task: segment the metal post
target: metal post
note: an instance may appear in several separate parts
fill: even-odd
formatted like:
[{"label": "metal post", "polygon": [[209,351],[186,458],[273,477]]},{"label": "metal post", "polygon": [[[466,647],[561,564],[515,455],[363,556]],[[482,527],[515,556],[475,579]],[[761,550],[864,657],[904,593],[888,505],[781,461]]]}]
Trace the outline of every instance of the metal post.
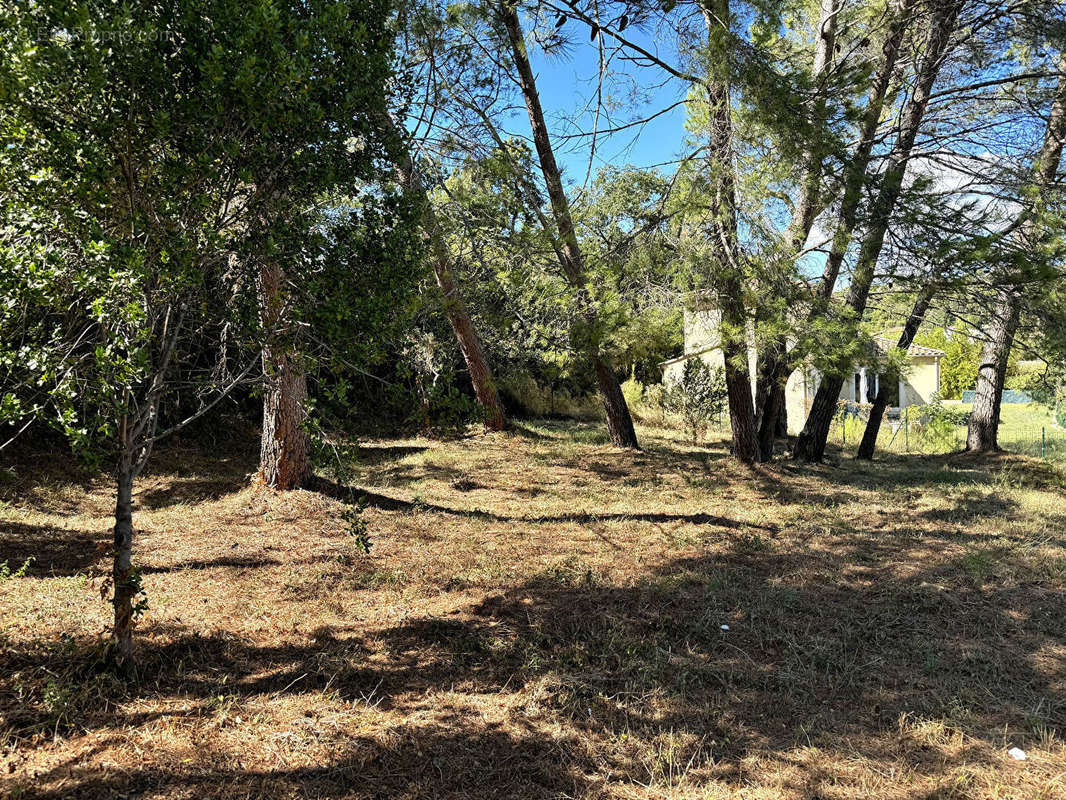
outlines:
[{"label": "metal post", "polygon": [[904,408],[904,417],[905,439],[905,452],[909,452],[909,405]]},{"label": "metal post", "polygon": [[1046,427],[1042,426],[1041,431],[1041,459],[1045,459],[1046,455]]}]

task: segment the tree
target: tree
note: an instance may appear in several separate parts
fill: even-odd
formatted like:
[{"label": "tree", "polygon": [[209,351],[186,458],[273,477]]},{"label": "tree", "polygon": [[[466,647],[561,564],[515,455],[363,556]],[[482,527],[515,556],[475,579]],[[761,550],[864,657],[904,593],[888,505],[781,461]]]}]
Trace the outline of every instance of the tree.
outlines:
[{"label": "tree", "polygon": [[534,143],[549,198],[557,236],[556,249],[563,271],[575,292],[575,298],[582,324],[579,334],[580,347],[594,368],[612,442],[617,446],[637,448],[638,444],[631,416],[618,380],[602,356],[596,332],[596,311],[590,296],[583,253],[577,238],[569,204],[551,143],[516,6],[509,0],[503,0],[498,7],[499,18],[507,34],[514,66],[526,106],[533,134]]},{"label": "tree", "polygon": [[[892,216],[903,188],[903,179],[936,78],[948,52],[961,5],[960,0],[949,0],[934,4],[925,38],[925,47],[917,68],[913,90],[905,106],[897,138],[887,159],[879,190],[872,204],[869,223],[863,237],[845,304],[851,319],[844,324],[845,337],[854,332],[864,312],[877,265]],[[844,379],[844,364],[839,364],[835,370],[825,375],[815,395],[807,420],[794,448],[793,457],[806,461],[819,461],[822,457]]]},{"label": "tree", "polygon": [[[1033,273],[1028,263],[1040,248],[1045,235],[1041,223],[1041,214],[1050,198],[1061,159],[1066,130],[1066,75],[1059,78],[1056,92],[1050,111],[1041,148],[1032,166],[1030,183],[1023,195],[1023,209],[1006,233],[1015,249],[1013,261],[1018,265],[1013,273],[999,278],[995,291],[995,301],[988,339],[983,349],[979,369],[976,393],[968,427],[966,449],[971,452],[984,452],[998,449],[998,430],[1000,409],[1009,356],[1017,330],[1022,304],[1023,283],[1027,274]],[[1059,58],[1059,72],[1066,72],[1066,58]]]},{"label": "tree", "polygon": [[[752,464],[760,459],[755,420],[755,411],[748,368],[747,349],[747,313],[744,301],[744,271],[739,243],[733,148],[733,127],[729,82],[720,67],[709,69],[704,91],[707,110],[707,153],[703,169],[709,197],[708,213],[704,223],[708,249],[708,280],[713,287],[721,313],[721,346],[723,351],[725,379],[728,395],[734,455],[744,463]],[[708,37],[709,58],[728,59],[730,12],[728,0],[711,0],[703,5],[703,11]]]},{"label": "tree", "polygon": [[713,370],[699,358],[690,358],[685,363],[681,380],[669,390],[666,398],[666,406],[683,418],[691,434],[693,445],[697,444],[699,436],[704,432],[711,421],[720,415],[725,408],[727,399],[727,390],[720,370]]},{"label": "tree", "polygon": [[[880,382],[880,388],[873,402],[866,428],[857,453],[859,459],[872,460],[884,413],[889,403],[890,389],[890,381],[896,378],[895,368],[891,367],[887,379]],[[897,353],[901,355],[907,353],[928,310],[937,288],[935,281],[930,280],[919,291],[915,299],[914,304],[896,344]]]},{"label": "tree", "polygon": [[[485,425],[490,430],[501,430],[506,427],[507,421],[496,387],[492,371],[487,361],[480,337],[474,326],[454,275],[452,257],[436,214],[429,197],[423,177],[406,146],[401,149],[397,163],[397,173],[400,184],[416,197],[422,208],[422,227],[436,280],[443,297],[444,310],[460,348],[477,398],[485,414]],[[381,119],[394,137],[400,138],[399,130],[391,116],[386,115]]]},{"label": "tree", "polygon": [[[867,46],[877,51],[877,58],[872,67],[865,103],[859,121],[854,149],[845,157],[840,184],[836,227],[821,278],[808,301],[808,312],[800,315],[809,326],[826,313],[849,245],[858,221],[860,205],[884,110],[895,77],[902,43],[910,25],[917,0],[892,0],[886,10],[888,20],[885,33],[879,47],[866,38]],[[798,346],[790,359],[785,339],[788,329],[785,325],[785,333],[777,335],[761,353],[757,394],[760,450],[764,459],[771,458],[777,433],[777,419],[784,402],[784,384],[805,351]],[[814,221],[817,196],[825,203],[825,190],[819,187],[817,179],[826,169],[819,159],[825,155],[821,149],[809,148],[800,183],[800,195],[785,238],[788,259],[793,261],[800,256]],[[814,76],[825,75],[835,44],[835,21],[844,8],[828,0],[822,0],[814,62]],[[814,125],[825,124],[824,102],[820,98],[810,119]]]},{"label": "tree", "polygon": [[[0,255],[7,312],[0,316],[5,344],[19,329],[21,346],[3,356],[5,416],[40,420],[62,431],[80,451],[114,463],[117,483],[113,559],[113,653],[118,664],[132,664],[135,616],[144,608],[139,574],[132,563],[134,484],[156,442],[207,413],[234,388],[247,383],[260,356],[259,343],[274,334],[253,321],[259,268],[291,258],[320,219],[311,207],[325,192],[369,176],[382,150],[364,117],[367,106],[383,105],[389,65],[388,5],[371,0],[361,4],[200,1],[174,5],[145,2],[77,7],[61,1],[8,4],[2,13],[6,35],[0,51],[0,151]],[[183,409],[180,399],[192,396],[194,407]]]}]

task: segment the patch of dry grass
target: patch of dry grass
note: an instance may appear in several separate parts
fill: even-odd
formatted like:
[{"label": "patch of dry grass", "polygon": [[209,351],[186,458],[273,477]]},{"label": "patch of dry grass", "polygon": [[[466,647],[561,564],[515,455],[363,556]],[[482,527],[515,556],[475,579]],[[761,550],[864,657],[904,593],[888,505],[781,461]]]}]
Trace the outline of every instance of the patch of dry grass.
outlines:
[{"label": "patch of dry grass", "polygon": [[[139,486],[135,546],[151,606],[138,632],[140,673],[134,686],[119,682],[95,664],[109,609],[99,597],[109,535],[110,487],[105,479],[40,459],[16,465],[17,479],[0,489],[0,555],[14,573],[0,578],[0,790],[10,797],[269,798],[411,797],[616,798],[1049,798],[1066,796],[1066,631],[1066,507],[1060,471],[1022,458],[909,457],[862,465],[847,458],[813,469],[781,463],[751,472],[730,461],[722,443],[696,448],[666,431],[642,429],[643,453],[613,450],[595,426],[529,422],[511,433],[474,436],[446,443],[417,440],[365,442],[351,471],[374,547],[362,553],[343,517],[342,486],[273,496],[249,485],[251,449],[218,457],[192,448],[163,450]],[[1005,755],[1014,744],[1029,752],[1024,763]]]}]

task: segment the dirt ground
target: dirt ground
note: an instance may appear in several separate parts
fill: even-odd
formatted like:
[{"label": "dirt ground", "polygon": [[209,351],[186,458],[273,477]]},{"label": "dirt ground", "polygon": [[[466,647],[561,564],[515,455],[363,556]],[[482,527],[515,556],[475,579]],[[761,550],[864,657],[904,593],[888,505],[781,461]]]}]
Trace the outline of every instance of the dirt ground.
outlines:
[{"label": "dirt ground", "polygon": [[[457,441],[399,440],[363,442],[344,477],[323,479],[314,490],[274,495],[250,484],[256,446],[174,445],[158,452],[137,493],[135,559],[142,569],[148,604],[137,631],[138,674],[127,684],[98,665],[110,608],[104,599],[112,495],[109,480],[46,453],[24,458],[0,478],[0,710],[0,795],[17,798],[1064,798],[1066,789],[1066,498],[1061,470],[1026,458],[896,457],[866,465],[837,454],[815,469],[782,462],[750,472],[730,460],[723,442],[695,448],[670,432],[641,428],[644,452],[615,451],[597,426],[536,421],[507,434],[473,435]],[[367,507],[353,515],[338,482],[355,487]],[[1011,746],[1026,750],[1024,762],[1007,755]],[[358,547],[365,526],[370,554]]]}]

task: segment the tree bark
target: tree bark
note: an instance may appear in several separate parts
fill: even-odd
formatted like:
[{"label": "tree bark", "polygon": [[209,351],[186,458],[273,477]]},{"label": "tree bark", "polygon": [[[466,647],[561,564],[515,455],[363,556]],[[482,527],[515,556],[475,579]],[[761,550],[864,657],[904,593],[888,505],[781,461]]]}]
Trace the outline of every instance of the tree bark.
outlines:
[{"label": "tree bark", "polygon": [[1011,287],[1002,287],[998,290],[996,305],[990,338],[983,348],[975,396],[968,426],[966,450],[972,452],[998,451],[998,429],[1003,390],[1010,352],[1019,321],[1021,302],[1019,294]]},{"label": "tree bark", "polygon": [[294,340],[296,335],[289,328],[285,306],[282,269],[274,264],[267,264],[260,270],[260,297],[263,326],[266,338],[262,353],[265,386],[264,393],[259,475],[262,482],[273,489],[289,490],[301,487],[310,476],[310,437],[306,427],[308,397],[306,375],[301,356]]},{"label": "tree bark", "polygon": [[[422,221],[423,235],[429,250],[436,280],[444,299],[444,311],[455,335],[468,370],[476,397],[483,410],[485,427],[490,430],[503,430],[507,425],[507,419],[497,391],[492,371],[485,356],[481,341],[455,279],[451,254],[434,210],[423,178],[405,144],[400,154],[396,170],[398,179],[402,186],[417,197],[423,208]],[[390,134],[402,142],[402,135],[390,114],[384,114],[382,122]]]},{"label": "tree bark", "polygon": [[[883,417],[888,404],[890,389],[882,382],[871,409],[870,416],[857,453],[859,459],[872,460]],[[923,286],[917,297],[895,347],[905,353],[910,347],[919,328],[924,319],[936,290],[935,284],[931,282]]]},{"label": "tree bark", "polygon": [[515,65],[530,121],[534,143],[552,209],[558,236],[558,250],[562,267],[568,281],[577,291],[577,302],[582,323],[577,337],[580,348],[594,367],[611,440],[615,446],[635,448],[639,447],[632,419],[617,377],[604,361],[594,331],[597,315],[590,296],[584,259],[574,227],[569,203],[552,147],[516,6],[509,0],[503,0],[499,6],[499,17],[507,32]]},{"label": "tree bark", "polygon": [[[983,349],[976,393],[968,427],[966,450],[973,452],[984,452],[998,449],[998,429],[1001,403],[1009,355],[1019,323],[1022,300],[1020,290],[1009,280],[1002,280],[998,289],[991,336]],[[1055,181],[1066,137],[1066,78],[1060,77],[1056,94],[1049,117],[1041,150],[1034,163],[1030,189],[1035,197],[1032,206],[1022,211],[1012,228],[1019,248],[1024,251],[1037,245],[1036,212],[1046,200],[1048,191]],[[1066,56],[1060,56],[1059,69],[1066,72]]]},{"label": "tree bark", "polygon": [[[113,567],[112,572],[114,619],[112,635],[115,662],[120,667],[127,668],[133,664],[133,604],[138,588],[133,580],[132,561],[132,542],[134,529],[132,523],[132,500],[134,469],[132,454],[124,444],[117,471],[117,494],[113,535]],[[125,432],[126,422],[122,420],[122,440],[126,438]]]},{"label": "tree bark", "polygon": [[[869,89],[867,102],[860,125],[858,142],[855,151],[846,168],[842,198],[831,248],[819,287],[817,298],[824,302],[831,298],[849,245],[856,227],[864,182],[877,136],[885,101],[893,79],[903,38],[918,0],[896,0],[896,7],[883,45],[880,65]],[[819,313],[821,307],[816,303],[813,313]],[[957,15],[957,8],[952,13]]]},{"label": "tree bark", "polygon": [[[815,318],[832,295],[848,244],[854,231],[864,177],[869,164],[885,101],[896,66],[901,43],[916,0],[896,0],[878,67],[868,91],[867,102],[859,127],[857,145],[845,171],[843,196],[831,252],[807,319]],[[787,423],[782,434],[777,420],[759,413],[772,392],[783,392],[785,383],[795,366],[788,357],[787,342],[782,338],[766,347],[760,357],[759,378],[756,389],[758,435],[764,460],[772,452],[776,438],[787,434]],[[813,148],[808,153],[804,174],[800,182],[800,194],[785,240],[793,260],[800,255],[821,204],[819,197],[823,152]],[[835,27],[840,5],[836,0],[822,0],[812,75],[820,80],[829,68],[835,37]],[[825,103],[822,98],[813,108],[810,116],[813,126],[824,125]]]},{"label": "tree bark", "polygon": [[786,235],[786,241],[792,253],[797,255],[803,248],[821,204],[821,185],[825,148],[822,142],[826,119],[826,96],[822,85],[831,65],[835,41],[836,24],[843,0],[821,0],[819,20],[812,65],[813,98],[805,110],[806,123],[810,125],[812,145],[807,148],[803,155],[803,172],[799,181],[800,191]]},{"label": "tree bark", "polygon": [[[916,84],[904,110],[899,135],[888,157],[881,188],[873,204],[868,225],[853,272],[846,305],[852,317],[844,327],[844,335],[857,335],[859,322],[865,310],[877,263],[888,227],[902,188],[904,176],[929,98],[955,28],[960,0],[946,0],[934,5],[926,38],[926,49],[918,67]],[[803,429],[797,440],[793,457],[810,463],[822,460],[838,397],[845,379],[844,374],[847,364],[840,364],[836,371],[824,376]]]},{"label": "tree bark", "polygon": [[[734,454],[742,463],[753,464],[761,459],[756,429],[755,410],[748,365],[747,328],[747,313],[744,302],[744,286],[738,241],[732,118],[729,82],[709,74],[705,85],[709,127],[705,177],[708,182],[711,201],[710,218],[705,221],[706,234],[715,259],[708,266],[708,280],[714,287],[721,314],[720,334]],[[703,9],[709,45],[713,50],[722,48],[721,38],[730,13],[728,0],[704,0]]]}]

